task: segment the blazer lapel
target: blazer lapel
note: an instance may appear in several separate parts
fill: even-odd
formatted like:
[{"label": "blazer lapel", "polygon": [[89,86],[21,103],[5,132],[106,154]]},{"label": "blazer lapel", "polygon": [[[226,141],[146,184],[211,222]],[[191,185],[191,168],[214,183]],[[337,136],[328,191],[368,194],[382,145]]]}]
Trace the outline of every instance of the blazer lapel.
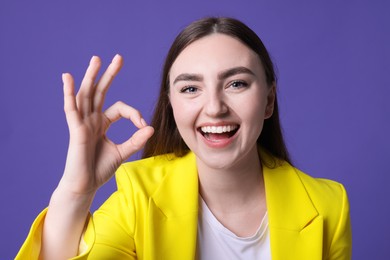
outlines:
[{"label": "blazer lapel", "polygon": [[[189,153],[185,157],[176,159],[166,167],[167,173],[159,188],[149,200],[145,238],[144,245],[144,259],[194,259],[196,255],[198,210],[198,179],[196,167],[196,159],[193,153]],[[314,206],[295,168],[286,163],[275,163],[273,158],[262,151],[261,156],[264,165],[263,170],[269,221],[271,244],[271,254],[273,260],[282,260],[286,259],[295,260],[309,259],[311,260],[322,259],[322,242],[323,220]],[[265,167],[273,163],[275,167]]]},{"label": "blazer lapel", "polygon": [[[318,259],[322,259],[322,242],[323,220],[314,206],[295,168],[286,163],[279,162],[262,152],[261,157],[264,163],[263,171],[265,184],[267,206],[269,218],[272,260],[297,259],[308,259],[313,260]],[[273,167],[266,167],[268,166],[273,164]]]},{"label": "blazer lapel", "polygon": [[149,207],[146,223],[148,222],[145,239],[145,259],[194,259],[196,250],[198,210],[198,180],[195,159],[195,157],[191,152],[184,157],[175,159],[175,161],[169,164],[166,170],[169,171],[158,189],[149,201]]}]

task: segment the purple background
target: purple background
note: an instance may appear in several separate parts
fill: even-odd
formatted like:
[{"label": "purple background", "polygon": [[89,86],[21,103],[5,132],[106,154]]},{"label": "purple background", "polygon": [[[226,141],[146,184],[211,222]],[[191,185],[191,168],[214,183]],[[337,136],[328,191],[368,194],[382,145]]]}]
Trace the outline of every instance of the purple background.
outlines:
[{"label": "purple background", "polygon": [[[1,207],[0,216],[0,259],[12,259],[24,240],[34,218],[47,204],[51,194],[62,174],[68,142],[68,133],[63,111],[61,72],[71,72],[79,83],[91,55],[102,56],[104,66],[108,64],[115,53],[123,54],[125,65],[107,96],[107,105],[120,100],[137,107],[149,120],[157,92],[162,62],[175,35],[191,21],[209,15],[226,15],[241,19],[258,33],[268,48],[278,68],[281,116],[289,149],[296,165],[313,176],[328,178],[343,182],[349,194],[353,229],[353,259],[383,259],[388,255],[390,236],[389,208],[390,188],[390,172],[387,164],[390,159],[390,106],[388,102],[390,95],[390,17],[390,3],[386,1],[330,1],[321,4],[310,1],[208,1],[188,2],[180,0],[150,1],[35,1],[1,0],[0,7],[0,170],[1,175],[0,192]],[[132,128],[129,123],[122,120],[108,132],[115,141],[125,140]],[[116,187],[111,180],[99,193],[93,207],[99,206]]]}]

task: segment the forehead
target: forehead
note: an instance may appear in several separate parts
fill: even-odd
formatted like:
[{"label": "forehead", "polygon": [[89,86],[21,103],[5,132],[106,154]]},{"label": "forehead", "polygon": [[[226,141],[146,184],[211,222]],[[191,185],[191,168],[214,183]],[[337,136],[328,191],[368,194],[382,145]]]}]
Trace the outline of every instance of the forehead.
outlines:
[{"label": "forehead", "polygon": [[239,66],[249,67],[254,70],[262,69],[261,61],[260,60],[256,53],[236,38],[224,34],[216,33],[197,40],[189,45],[180,53],[171,67],[170,74],[172,76],[182,73],[212,73]]}]

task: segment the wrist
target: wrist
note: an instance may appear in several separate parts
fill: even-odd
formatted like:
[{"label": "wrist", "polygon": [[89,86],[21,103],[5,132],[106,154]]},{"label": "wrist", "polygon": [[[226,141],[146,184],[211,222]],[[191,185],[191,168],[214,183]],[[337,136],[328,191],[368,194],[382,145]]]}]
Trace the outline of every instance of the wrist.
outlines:
[{"label": "wrist", "polygon": [[82,192],[77,191],[66,185],[64,185],[60,182],[56,189],[54,191],[50,200],[50,204],[60,204],[65,205],[70,208],[78,209],[82,211],[89,210],[91,204],[96,194],[97,190],[93,190]]}]

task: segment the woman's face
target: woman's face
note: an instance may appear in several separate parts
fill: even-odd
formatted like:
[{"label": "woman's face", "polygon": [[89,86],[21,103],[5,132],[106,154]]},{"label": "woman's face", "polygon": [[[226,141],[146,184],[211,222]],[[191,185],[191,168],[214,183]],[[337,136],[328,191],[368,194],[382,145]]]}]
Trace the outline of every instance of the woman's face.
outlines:
[{"label": "woman's face", "polygon": [[222,169],[248,163],[248,158],[254,158],[254,152],[257,159],[257,140],[262,130],[264,120],[272,115],[275,92],[275,88],[267,85],[263,67],[256,53],[236,39],[226,35],[217,33],[197,40],[183,50],[172,65],[170,72],[170,99],[177,127],[184,141],[202,163],[209,167]]}]

